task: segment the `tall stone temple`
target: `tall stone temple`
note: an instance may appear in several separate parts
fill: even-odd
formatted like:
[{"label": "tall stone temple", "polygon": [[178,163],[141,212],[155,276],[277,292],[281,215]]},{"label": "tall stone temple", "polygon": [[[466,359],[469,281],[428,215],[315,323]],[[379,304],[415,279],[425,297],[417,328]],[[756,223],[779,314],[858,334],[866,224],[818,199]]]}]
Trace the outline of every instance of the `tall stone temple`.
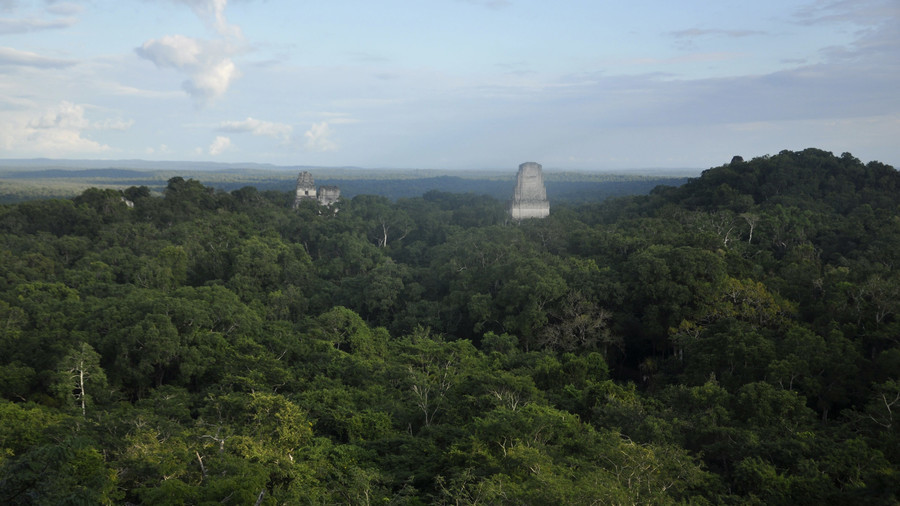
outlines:
[{"label": "tall stone temple", "polygon": [[293,207],[296,209],[303,200],[315,200],[320,204],[326,206],[330,206],[340,199],[340,189],[336,186],[320,186],[317,191],[312,175],[307,171],[301,171],[298,176],[296,186],[296,192]]},{"label": "tall stone temple", "polygon": [[543,180],[541,164],[531,162],[527,162],[520,165],[517,176],[517,182],[513,199],[510,203],[509,211],[512,218],[518,220],[533,218],[543,218],[549,215],[550,208]]}]

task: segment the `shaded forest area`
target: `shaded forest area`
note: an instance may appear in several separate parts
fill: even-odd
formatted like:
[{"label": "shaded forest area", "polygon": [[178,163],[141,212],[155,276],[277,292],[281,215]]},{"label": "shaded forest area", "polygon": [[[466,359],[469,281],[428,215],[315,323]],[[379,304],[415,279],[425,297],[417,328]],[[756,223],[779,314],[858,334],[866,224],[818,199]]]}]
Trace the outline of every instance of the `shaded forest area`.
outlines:
[{"label": "shaded forest area", "polygon": [[891,166],[808,148],[715,167],[679,187],[658,187],[648,195],[556,206],[548,219],[510,223],[503,202],[488,196],[431,191],[413,199],[358,195],[327,209],[310,202],[293,211],[291,193],[247,187],[225,192],[179,176],[169,180],[161,198],[145,187],[85,191],[74,199],[38,200],[0,207],[0,504],[897,504],[900,484],[900,337],[900,176]]},{"label": "shaded forest area", "polygon": [[[212,171],[190,171],[190,176],[170,170],[149,171],[111,168],[71,169],[0,166],[0,204],[8,204],[37,199],[58,198],[70,198],[79,195],[87,188],[119,189],[131,186],[145,186],[155,195],[164,194],[169,179],[177,177],[202,179],[204,185],[222,191],[230,192],[249,185],[260,191],[290,191],[295,187],[297,172],[283,170],[235,169]],[[436,190],[451,193],[470,193],[490,196],[503,201],[511,199],[515,182],[516,171],[502,172],[467,173],[461,176],[440,171],[341,169],[325,169],[305,168],[313,171],[317,185],[339,186],[346,199],[359,195],[379,195],[391,199],[420,197],[429,191]],[[688,179],[679,175],[651,175],[633,174],[623,175],[581,172],[546,172],[545,176],[548,195],[553,202],[585,202],[602,200],[606,198],[649,193],[657,185],[680,185]]]}]

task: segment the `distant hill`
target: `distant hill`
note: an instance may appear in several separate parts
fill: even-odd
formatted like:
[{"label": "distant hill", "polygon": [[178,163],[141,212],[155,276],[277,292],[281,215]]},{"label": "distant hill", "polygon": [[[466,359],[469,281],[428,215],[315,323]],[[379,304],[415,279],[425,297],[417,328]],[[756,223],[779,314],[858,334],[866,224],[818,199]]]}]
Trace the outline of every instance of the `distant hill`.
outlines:
[{"label": "distant hill", "polygon": [[757,157],[749,161],[738,160],[704,171],[699,178],[692,178],[678,188],[660,189],[658,193],[664,201],[693,209],[710,209],[727,208],[738,210],[754,205],[771,206],[779,204],[797,204],[829,207],[838,213],[845,213],[865,203],[875,208],[894,209],[900,202],[900,173],[891,166],[875,161],[865,164],[847,152],[838,157],[827,151],[811,148],[800,151],[782,151],[776,155]]},{"label": "distant hill", "polygon": [[8,172],[5,177],[15,179],[35,179],[82,178],[136,179],[152,179],[154,173],[150,172],[125,169],[119,169],[108,168],[104,169],[80,169],[76,170],[56,169],[43,169],[39,170]]},{"label": "distant hill", "polygon": [[[490,196],[504,202],[511,198],[515,182],[515,170],[450,171],[407,169],[365,169],[353,167],[326,168],[304,167],[280,167],[262,164],[231,164],[180,162],[149,162],[138,160],[111,161],[34,159],[30,160],[0,160],[0,204],[43,198],[73,197],[90,187],[122,189],[132,186],[147,186],[152,192],[162,192],[168,179],[176,176],[194,179],[218,190],[229,191],[251,186],[261,191],[293,191],[298,170],[307,170],[313,173],[317,185],[339,186],[345,199],[364,194],[380,195],[393,199],[418,197],[432,190],[454,193],[469,193]],[[659,172],[618,174],[546,170],[544,176],[550,201],[586,202],[603,200],[615,196],[647,194],[658,185],[678,186],[688,180],[678,173],[669,175]]]}]

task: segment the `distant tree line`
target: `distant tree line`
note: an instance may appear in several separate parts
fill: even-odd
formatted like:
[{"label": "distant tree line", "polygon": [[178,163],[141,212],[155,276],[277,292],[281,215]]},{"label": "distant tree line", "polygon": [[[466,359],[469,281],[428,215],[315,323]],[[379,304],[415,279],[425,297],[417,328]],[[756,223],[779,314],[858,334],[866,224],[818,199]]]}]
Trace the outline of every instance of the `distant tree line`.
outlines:
[{"label": "distant tree line", "polygon": [[[78,170],[48,169],[29,171],[13,171],[0,174],[0,203],[13,203],[37,199],[76,196],[87,186],[93,185],[105,188],[136,186],[145,186],[156,195],[165,191],[169,177],[166,172],[152,172],[123,169],[86,169]],[[487,177],[480,178],[443,175],[424,177],[412,172],[383,173],[368,171],[366,176],[316,177],[317,185],[337,185],[348,199],[358,195],[380,195],[391,199],[420,197],[429,191],[435,190],[451,193],[471,193],[491,196],[502,201],[510,200],[515,183],[513,172],[508,178]],[[687,179],[671,176],[615,175],[584,173],[560,173],[547,178],[548,195],[555,202],[586,202],[627,195],[647,194],[659,184],[678,185]],[[251,185],[259,191],[292,191],[297,174],[229,171],[225,172],[197,173],[206,186],[229,192]]]}]

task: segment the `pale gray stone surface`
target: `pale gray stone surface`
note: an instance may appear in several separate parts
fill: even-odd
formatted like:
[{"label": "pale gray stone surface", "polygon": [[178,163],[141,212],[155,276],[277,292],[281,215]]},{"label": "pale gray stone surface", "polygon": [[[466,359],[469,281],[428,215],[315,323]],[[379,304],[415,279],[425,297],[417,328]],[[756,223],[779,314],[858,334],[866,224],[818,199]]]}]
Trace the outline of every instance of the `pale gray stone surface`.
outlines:
[{"label": "pale gray stone surface", "polygon": [[307,171],[303,171],[298,174],[296,189],[296,193],[293,207],[296,209],[303,200],[316,200],[320,204],[326,206],[330,206],[340,199],[340,189],[336,186],[320,186],[317,191],[312,174]]},{"label": "pale gray stone surface", "polygon": [[517,176],[517,182],[513,198],[511,202],[509,211],[512,218],[518,220],[532,218],[543,218],[549,215],[550,206],[546,194],[546,190],[544,185],[541,165],[533,162],[527,162],[520,165]]},{"label": "pale gray stone surface", "polygon": [[300,202],[306,199],[317,200],[317,194],[314,181],[310,172],[303,171],[299,173],[296,186],[296,194],[294,202],[294,209],[298,206]]},{"label": "pale gray stone surface", "polygon": [[318,189],[318,200],[320,204],[326,206],[330,206],[336,202],[337,202],[340,197],[340,190],[338,186],[320,186]]}]

